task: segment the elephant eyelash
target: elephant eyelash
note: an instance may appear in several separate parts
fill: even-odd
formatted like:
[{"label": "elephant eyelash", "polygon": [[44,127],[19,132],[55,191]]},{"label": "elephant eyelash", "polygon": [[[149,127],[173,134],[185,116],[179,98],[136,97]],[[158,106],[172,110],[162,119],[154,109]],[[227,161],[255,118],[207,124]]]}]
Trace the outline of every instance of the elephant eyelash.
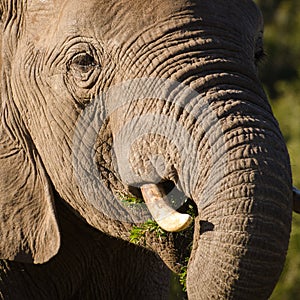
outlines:
[{"label": "elephant eyelash", "polygon": [[86,53],[81,53],[77,55],[72,59],[71,64],[74,68],[75,65],[77,70],[78,68],[78,71],[85,72],[89,71],[89,70],[97,65],[95,60],[94,57]]}]

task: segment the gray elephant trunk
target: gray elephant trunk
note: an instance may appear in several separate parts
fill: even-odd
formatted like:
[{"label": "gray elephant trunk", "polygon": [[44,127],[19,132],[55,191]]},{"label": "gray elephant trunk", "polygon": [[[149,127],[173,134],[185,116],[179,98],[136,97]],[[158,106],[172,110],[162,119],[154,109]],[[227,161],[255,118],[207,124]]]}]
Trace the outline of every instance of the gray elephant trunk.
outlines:
[{"label": "gray elephant trunk", "polygon": [[218,116],[218,123],[223,134],[214,140],[215,144],[206,147],[206,153],[202,153],[202,157],[207,157],[207,165],[213,166],[209,171],[202,165],[202,170],[193,181],[198,182],[191,193],[194,200],[198,204],[199,214],[196,220],[194,243],[191,258],[189,262],[187,284],[189,299],[266,299],[270,296],[282,270],[286,254],[291,220],[292,188],[288,154],[280,132],[263,95],[258,96],[244,89],[238,92],[222,92],[223,95],[213,102],[213,110]]}]

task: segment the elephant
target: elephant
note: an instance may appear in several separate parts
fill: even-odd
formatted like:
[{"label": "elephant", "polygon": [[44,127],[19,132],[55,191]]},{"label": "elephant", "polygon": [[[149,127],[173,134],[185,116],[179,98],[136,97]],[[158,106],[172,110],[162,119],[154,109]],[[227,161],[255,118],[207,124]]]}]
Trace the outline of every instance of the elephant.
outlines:
[{"label": "elephant", "polygon": [[[293,186],[288,152],[284,140],[258,77],[258,65],[263,55],[263,20],[259,9],[252,0],[145,0],[84,0],[0,0],[1,37],[0,210],[0,299],[168,299],[171,272],[180,273],[188,258],[186,285],[188,299],[267,299],[272,293],[283,267],[289,240],[293,205],[299,207],[299,193]],[[140,234],[133,244],[132,235],[135,231]],[[152,224],[156,229],[145,229],[145,224]]]}]

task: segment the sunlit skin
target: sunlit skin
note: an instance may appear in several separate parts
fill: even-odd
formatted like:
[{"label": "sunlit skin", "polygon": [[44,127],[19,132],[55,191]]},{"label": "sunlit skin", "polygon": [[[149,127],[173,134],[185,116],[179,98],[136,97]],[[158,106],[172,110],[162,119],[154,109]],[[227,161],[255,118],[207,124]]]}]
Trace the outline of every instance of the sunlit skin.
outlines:
[{"label": "sunlit skin", "polygon": [[[292,183],[289,158],[285,143],[257,75],[257,65],[263,53],[263,20],[259,10],[251,0],[196,0],[138,1],[134,0],[108,1],[85,0],[9,1],[3,0],[1,4],[2,62],[0,144],[0,187],[0,237],[0,256],[3,260],[0,275],[0,294],[5,299],[150,299],[167,299],[170,271],[180,272],[189,256],[186,285],[189,299],[268,299],[282,271],[288,245],[293,201]],[[167,232],[163,237],[150,230],[144,235],[144,242],[137,245],[130,244],[130,232],[151,218]],[[122,198],[139,197],[143,201],[127,205]],[[193,237],[183,231],[187,228],[194,229]],[[187,212],[191,206],[193,210],[193,219]]]}]

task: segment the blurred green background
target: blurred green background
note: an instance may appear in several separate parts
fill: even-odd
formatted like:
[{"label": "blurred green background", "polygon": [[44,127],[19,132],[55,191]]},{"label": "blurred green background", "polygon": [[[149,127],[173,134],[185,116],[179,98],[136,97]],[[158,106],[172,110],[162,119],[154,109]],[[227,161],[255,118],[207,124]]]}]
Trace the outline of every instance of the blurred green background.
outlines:
[{"label": "blurred green background", "polygon": [[[293,174],[294,185],[300,187],[300,0],[257,0],[256,2],[262,10],[265,22],[265,31],[264,36],[265,50],[267,55],[265,60],[260,67],[260,76],[270,100],[275,115],[278,120],[289,150]],[[290,243],[285,267],[280,280],[270,300],[296,300],[300,299],[300,215],[294,214],[292,228]]]}]

